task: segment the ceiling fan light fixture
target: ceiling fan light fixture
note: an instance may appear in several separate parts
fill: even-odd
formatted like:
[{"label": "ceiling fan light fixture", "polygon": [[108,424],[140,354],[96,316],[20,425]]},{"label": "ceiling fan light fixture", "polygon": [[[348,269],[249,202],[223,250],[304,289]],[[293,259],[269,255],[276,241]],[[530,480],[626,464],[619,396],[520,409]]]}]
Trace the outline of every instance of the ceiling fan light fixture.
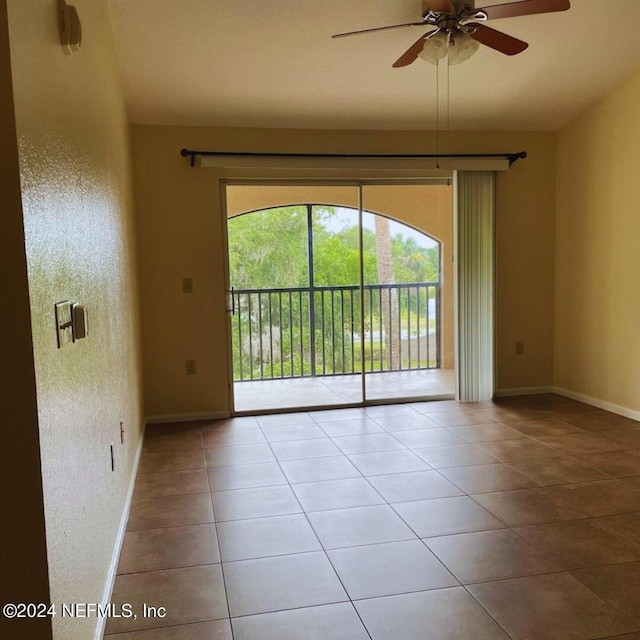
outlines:
[{"label": "ceiling fan light fixture", "polygon": [[447,55],[448,49],[448,38],[446,32],[440,31],[431,37],[425,40],[425,44],[418,56],[432,64],[437,65],[439,61]]},{"label": "ceiling fan light fixture", "polygon": [[456,65],[464,62],[468,60],[476,53],[479,48],[480,44],[476,41],[467,33],[460,31],[453,36],[448,51],[449,65]]}]

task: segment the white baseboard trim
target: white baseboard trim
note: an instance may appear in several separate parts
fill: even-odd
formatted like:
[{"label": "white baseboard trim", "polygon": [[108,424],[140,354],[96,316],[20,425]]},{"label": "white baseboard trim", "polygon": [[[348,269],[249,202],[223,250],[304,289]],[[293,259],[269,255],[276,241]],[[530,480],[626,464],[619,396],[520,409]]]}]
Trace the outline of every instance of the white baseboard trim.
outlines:
[{"label": "white baseboard trim", "polygon": [[[139,465],[144,439],[145,426],[143,425],[140,437],[134,459],[126,498],[114,547],[111,562],[108,573],[102,600],[102,605],[106,607],[110,603],[117,572],[117,568],[125,534]],[[103,640],[104,633],[108,617],[98,617],[94,640]]]},{"label": "white baseboard trim", "polygon": [[553,393],[594,406],[601,409],[629,418],[640,421],[640,411],[633,410],[613,403],[560,387],[553,387]]},{"label": "white baseboard trim", "polygon": [[515,388],[499,389],[494,392],[494,397],[509,397],[514,396],[535,395],[553,393],[554,387],[550,386],[545,386],[541,387],[529,387]]},{"label": "white baseboard trim", "polygon": [[186,422],[206,420],[224,419],[230,417],[230,411],[215,411],[213,412],[203,412],[172,414],[164,414],[145,417],[145,424],[156,424],[178,422]]}]

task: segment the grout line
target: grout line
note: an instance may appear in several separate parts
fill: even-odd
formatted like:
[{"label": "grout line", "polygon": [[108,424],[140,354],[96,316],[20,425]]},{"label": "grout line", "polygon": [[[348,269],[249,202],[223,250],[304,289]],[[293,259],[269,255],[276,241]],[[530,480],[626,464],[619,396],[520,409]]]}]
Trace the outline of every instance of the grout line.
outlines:
[{"label": "grout line", "polygon": [[218,525],[215,514],[215,507],[213,499],[213,492],[210,487],[210,493],[209,491],[211,505],[213,514],[213,523],[216,535],[216,540],[218,551],[218,555],[220,559],[220,564],[223,587],[227,609],[230,631],[232,640],[234,639],[234,630],[231,621],[231,615],[228,592],[226,583],[223,559],[219,533],[218,530]]},{"label": "grout line", "polygon": [[278,461],[282,472],[289,483],[288,485],[300,507],[309,526],[313,532],[323,553],[333,570],[336,577],[340,583],[346,596],[351,604],[352,607],[359,619],[364,629],[371,640],[373,639],[352,600],[341,578],[332,562],[313,525],[303,507],[284,470]]}]

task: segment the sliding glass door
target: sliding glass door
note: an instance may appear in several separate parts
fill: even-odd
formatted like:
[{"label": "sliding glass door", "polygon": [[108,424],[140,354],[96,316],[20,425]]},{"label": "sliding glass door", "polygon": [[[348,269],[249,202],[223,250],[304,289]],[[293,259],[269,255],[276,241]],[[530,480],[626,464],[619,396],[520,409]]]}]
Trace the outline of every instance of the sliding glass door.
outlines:
[{"label": "sliding glass door", "polygon": [[449,186],[405,185],[306,186],[236,185],[226,187],[231,309],[230,331],[233,366],[234,407],[237,412],[337,406],[447,396],[453,395],[453,321],[451,257],[451,191]]}]

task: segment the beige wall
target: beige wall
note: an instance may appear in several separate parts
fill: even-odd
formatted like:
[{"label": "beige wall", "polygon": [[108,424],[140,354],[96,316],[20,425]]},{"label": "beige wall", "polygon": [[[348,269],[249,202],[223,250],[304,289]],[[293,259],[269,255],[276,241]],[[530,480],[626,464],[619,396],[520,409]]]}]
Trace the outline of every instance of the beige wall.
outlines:
[{"label": "beige wall", "polygon": [[[133,225],[127,121],[106,0],[76,0],[83,27],[82,51],[68,57],[57,43],[57,3],[52,0],[9,0],[9,25],[33,338],[51,595],[52,602],[101,602],[140,437],[140,416]],[[89,309],[89,338],[57,350],[54,323],[54,303],[66,299],[82,302]],[[96,619],[54,618],[54,638],[62,640],[87,640],[93,637]],[[111,472],[109,444],[115,443],[116,470]],[[126,440],[121,447],[119,439],[119,420],[125,422]]]},{"label": "beige wall", "polygon": [[[6,5],[5,0],[0,0],[0,136],[2,151],[0,156],[0,288],[6,311],[2,318],[2,330],[7,339],[3,347],[3,364],[0,368],[0,386],[4,416],[2,458],[0,465],[0,485],[3,489],[2,495],[3,523],[0,529],[0,544],[2,548],[2,578],[0,582],[0,602],[46,602],[50,599],[46,547],[43,494],[41,476],[34,362],[33,357],[26,258],[25,253],[17,143],[14,113]],[[18,640],[49,640],[52,636],[51,619],[23,619],[11,621],[0,615],[0,637]]]},{"label": "beige wall", "polygon": [[[415,132],[315,131],[133,126],[133,140],[136,207],[139,223],[139,246],[145,404],[146,415],[228,411],[228,387],[225,308],[224,250],[221,200],[218,180],[223,173],[215,169],[192,169],[179,152],[181,148],[265,152],[422,153],[434,151],[434,134]],[[540,387],[552,385],[555,192],[555,133],[471,133],[450,135],[450,151],[476,153],[527,150],[529,157],[498,178],[497,213],[497,354],[498,388]],[[194,277],[195,294],[181,294],[181,278]],[[198,375],[185,376],[184,360],[197,358]],[[525,340],[525,356],[515,356],[515,341]]]},{"label": "beige wall", "polygon": [[640,338],[640,261],[638,254],[640,235],[640,181],[638,177],[638,153],[640,146],[638,115],[640,108],[640,73],[636,73],[561,132],[558,141],[558,169],[555,342],[554,381],[559,387],[636,411],[640,410]]},{"label": "beige wall", "polygon": [[[442,369],[453,369],[454,362],[453,281],[453,248],[452,187],[444,185],[425,186],[421,185],[364,185],[362,194],[364,210],[384,215],[407,224],[431,236],[441,243],[441,317],[442,321],[441,347]],[[331,204],[354,208],[358,208],[358,189],[351,187],[335,187],[247,186],[239,185],[226,190],[227,213],[229,217],[247,212],[290,204],[311,203]]]}]

